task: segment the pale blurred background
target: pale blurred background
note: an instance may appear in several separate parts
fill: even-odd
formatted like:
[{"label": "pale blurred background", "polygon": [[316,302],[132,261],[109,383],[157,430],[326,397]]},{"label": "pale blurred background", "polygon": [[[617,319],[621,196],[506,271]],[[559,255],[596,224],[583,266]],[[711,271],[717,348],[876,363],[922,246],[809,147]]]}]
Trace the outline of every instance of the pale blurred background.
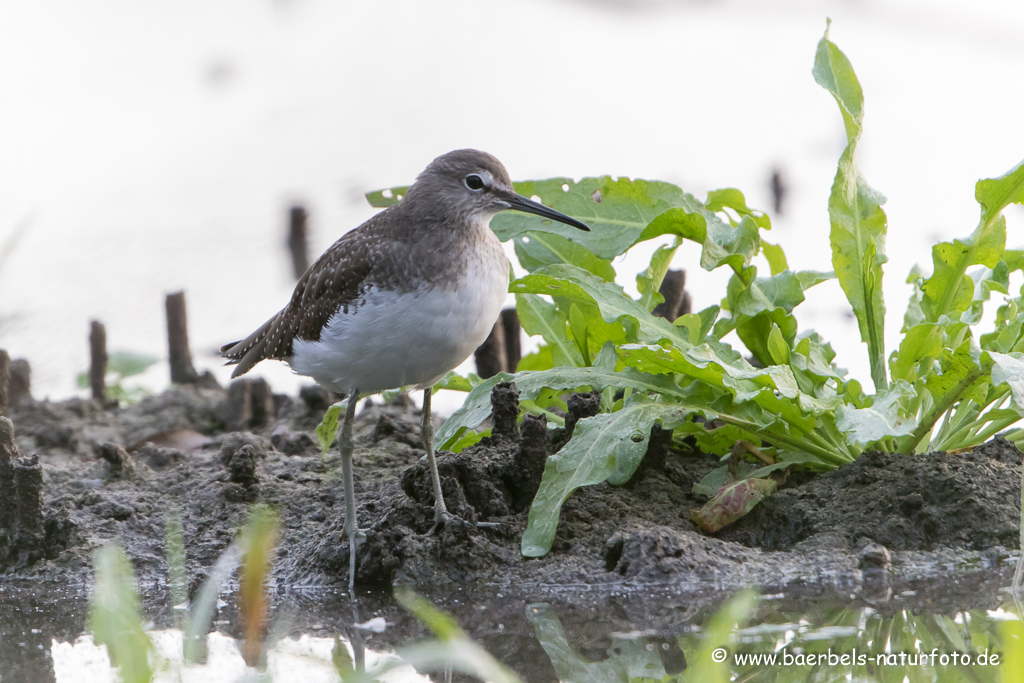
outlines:
[{"label": "pale blurred background", "polygon": [[[903,281],[915,261],[930,269],[930,247],[936,240],[968,235],[977,223],[974,181],[1004,173],[1023,159],[1024,4],[1018,0],[959,2],[950,0],[824,1],[707,0],[466,2],[294,0],[64,1],[0,4],[0,346],[32,363],[34,396],[60,398],[76,393],[75,375],[88,367],[87,325],[93,317],[106,323],[109,348],[166,356],[164,294],[185,289],[195,364],[226,378],[215,347],[244,336],[285,304],[295,281],[284,242],[288,206],[297,201],[309,208],[312,257],[373,213],[361,195],[368,190],[409,182],[434,157],[452,149],[472,146],[498,155],[516,179],[607,174],[673,181],[702,199],[709,188],[739,187],[752,205],[770,211],[772,169],[780,168],[789,191],[770,240],[782,243],[794,268],[829,269],[827,196],[845,139],[837,105],[810,75],[815,48],[831,16],[831,37],[850,57],[866,93],[866,121],[859,159],[868,182],[888,197],[887,345],[894,347],[909,291]],[[799,317],[834,343],[841,363],[867,382],[866,355],[838,284],[813,289]],[[699,250],[689,245],[677,259],[698,309],[719,301],[726,277],[698,269]],[[279,363],[259,367],[277,391],[293,391],[300,381]],[[1008,210],[1010,245],[1024,244],[1024,212]],[[140,380],[154,391],[167,384],[167,364],[162,362]],[[622,283],[630,285],[642,258],[621,265]]]}]

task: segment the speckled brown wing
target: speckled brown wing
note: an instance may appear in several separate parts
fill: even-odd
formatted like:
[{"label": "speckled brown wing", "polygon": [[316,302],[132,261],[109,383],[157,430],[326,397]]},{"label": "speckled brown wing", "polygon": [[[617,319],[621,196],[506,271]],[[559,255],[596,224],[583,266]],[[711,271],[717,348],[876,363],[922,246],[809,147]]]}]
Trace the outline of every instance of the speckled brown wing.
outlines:
[{"label": "speckled brown wing", "polygon": [[345,235],[332,245],[303,275],[298,282],[288,305],[244,340],[224,345],[220,350],[228,365],[237,365],[231,378],[243,375],[264,359],[285,360],[291,356],[293,339],[319,340],[321,332],[335,312],[356,302],[369,283],[378,263],[383,243],[387,241],[379,231],[388,219],[386,210]]}]

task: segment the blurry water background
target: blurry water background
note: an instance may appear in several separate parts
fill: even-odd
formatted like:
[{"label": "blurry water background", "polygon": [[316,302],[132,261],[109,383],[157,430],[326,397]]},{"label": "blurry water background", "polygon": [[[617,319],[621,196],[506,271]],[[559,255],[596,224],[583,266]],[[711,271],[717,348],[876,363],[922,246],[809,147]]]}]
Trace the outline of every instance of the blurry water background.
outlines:
[{"label": "blurry water background", "polygon": [[[433,157],[452,149],[472,146],[496,154],[516,179],[607,174],[672,181],[702,199],[708,190],[732,185],[745,191],[750,205],[771,210],[770,173],[780,167],[790,190],[785,213],[773,216],[773,240],[784,245],[793,268],[830,269],[827,198],[845,137],[835,102],[811,77],[814,50],[831,16],[832,37],[851,59],[866,94],[865,132],[858,153],[865,178],[888,197],[887,345],[893,349],[907,300],[906,273],[916,262],[930,270],[930,248],[937,240],[968,235],[977,222],[974,182],[1009,171],[1023,156],[1024,3],[1013,0],[799,0],[428,2],[417,1],[241,0],[161,2],[47,0],[0,5],[0,250],[0,347],[32,362],[35,397],[63,398],[75,392],[75,375],[88,366],[88,320],[104,321],[110,348],[166,356],[164,294],[185,289],[195,364],[227,378],[214,349],[244,336],[285,304],[294,283],[284,245],[287,207],[299,201],[310,209],[312,256],[373,214],[362,193],[411,181]],[[799,317],[834,343],[841,363],[868,383],[866,354],[839,286],[833,281],[811,291]],[[699,270],[699,250],[689,243],[677,258],[697,308],[719,302],[727,275]],[[264,363],[259,369],[277,390],[294,390],[297,381],[282,364]],[[1007,210],[1011,245],[1024,243],[1020,206]],[[167,363],[154,366],[142,380],[154,391],[167,383]],[[645,259],[640,255],[619,268],[628,289]]]}]

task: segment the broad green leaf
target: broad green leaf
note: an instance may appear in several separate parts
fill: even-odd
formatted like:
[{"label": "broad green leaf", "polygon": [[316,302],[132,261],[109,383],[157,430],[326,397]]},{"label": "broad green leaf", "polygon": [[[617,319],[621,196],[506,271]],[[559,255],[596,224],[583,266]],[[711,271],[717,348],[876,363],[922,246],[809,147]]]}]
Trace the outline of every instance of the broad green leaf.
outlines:
[{"label": "broad green leaf", "polygon": [[760,237],[758,225],[750,216],[744,216],[737,226],[732,226],[694,200],[689,206],[670,209],[655,218],[636,240],[640,242],[664,235],[675,235],[702,245],[701,267],[709,271],[726,264],[736,270],[744,269],[760,251]]},{"label": "broad green leaf", "polygon": [[464,377],[451,370],[440,380],[433,386],[432,391],[436,392],[443,389],[468,392],[477,384],[483,380],[477,375],[472,373]]},{"label": "broad green leaf", "polygon": [[516,191],[527,197],[539,197],[542,203],[585,223],[592,229],[588,232],[528,214],[512,211],[501,212],[492,219],[491,227],[503,242],[527,232],[555,233],[585,247],[599,258],[612,259],[625,252],[654,218],[670,208],[691,202],[700,205],[697,201],[672,184],[645,180],[615,179],[605,176],[597,178],[583,178],[578,183],[568,178],[554,178],[546,180],[514,183]]},{"label": "broad green leaf", "polygon": [[567,332],[568,322],[568,314],[555,305],[534,294],[516,294],[516,306],[521,326],[527,334],[541,336],[547,343],[550,348],[551,359],[554,365],[584,366],[583,358],[575,344],[571,340]]},{"label": "broad green leaf", "polygon": [[786,271],[780,274],[766,278],[757,278],[745,288],[739,291],[734,300],[730,302],[731,311],[734,315],[752,317],[762,312],[780,309],[788,313],[805,300],[804,291],[835,276],[830,272],[808,271]]},{"label": "broad green leaf", "polygon": [[525,270],[531,272],[545,266],[560,263],[566,263],[580,267],[607,281],[614,281],[615,271],[610,261],[598,257],[581,245],[557,234],[542,232],[525,233],[514,238],[515,250],[520,263]]},{"label": "broad green leaf", "polygon": [[576,488],[600,483],[607,480],[614,484],[623,484],[632,476],[646,451],[652,425],[659,420],[670,429],[690,415],[688,408],[678,403],[655,403],[641,394],[634,394],[618,412],[601,414],[577,421],[572,440],[558,452],[547,459],[541,484],[530,509],[527,528],[522,539],[522,554],[528,557],[541,557],[550,550],[556,531],[560,509],[567,498]]},{"label": "broad green leaf", "polygon": [[918,425],[916,417],[904,415],[901,406],[913,397],[914,391],[910,384],[897,379],[889,388],[876,394],[872,406],[864,408],[856,408],[841,404],[836,411],[836,421],[838,428],[848,435],[856,444],[865,445],[889,437],[910,435]]},{"label": "broad green leaf", "polygon": [[316,435],[321,449],[322,455],[326,456],[336,437],[338,431],[339,419],[342,409],[347,408],[347,400],[343,400],[330,406],[325,413],[320,423],[316,428]]},{"label": "broad green leaf", "polygon": [[656,342],[667,338],[677,345],[689,346],[688,335],[664,319],[653,316],[637,301],[627,296],[619,285],[605,281],[578,267],[566,264],[545,267],[510,283],[510,291],[516,294],[542,294],[586,305],[596,305],[603,320],[608,323],[615,323],[624,317],[637,326],[640,341]]},{"label": "broad green leaf", "polygon": [[1010,389],[1017,411],[1024,417],[1024,353],[1015,353],[1005,354],[994,352],[988,352],[993,364],[991,375],[993,385],[998,386],[1006,383]]},{"label": "broad green leaf", "polygon": [[906,330],[898,351],[893,354],[890,359],[890,370],[893,381],[902,380],[912,383],[919,379],[919,375],[926,374],[930,369],[930,363],[942,353],[942,330],[937,324],[923,323]]},{"label": "broad green leaf", "polygon": [[[730,324],[750,352],[764,365],[770,365],[774,362],[768,347],[769,336],[773,328],[777,328],[788,345],[795,343],[797,328],[796,318],[792,314],[793,309],[805,300],[804,291],[832,277],[831,273],[813,271],[785,272],[768,278],[755,278],[746,285],[743,278],[736,276],[730,278],[727,294],[728,304],[732,313]],[[752,267],[747,271],[756,274],[756,268]],[[725,330],[718,330],[720,336],[724,336]]]},{"label": "broad green leaf", "polygon": [[762,500],[776,491],[777,483],[771,479],[757,479],[749,478],[726,485],[718,492],[701,508],[696,508],[691,511],[691,519],[705,532],[714,533],[736,521],[747,514]]},{"label": "broad green leaf", "polygon": [[607,387],[628,388],[641,392],[653,392],[665,395],[683,396],[679,388],[670,378],[651,375],[629,368],[619,371],[595,365],[591,367],[556,367],[549,370],[537,372],[528,371],[515,374],[500,373],[480,383],[470,392],[462,406],[449,417],[436,434],[435,441],[439,448],[447,449],[465,429],[473,429],[490,416],[490,395],[494,385],[503,382],[515,382],[521,401],[536,400],[545,389],[552,389],[563,392],[587,388],[602,391]]},{"label": "broad green leaf", "polygon": [[831,228],[830,239],[835,273],[856,315],[862,340],[867,344],[873,382],[879,392],[887,386],[884,352],[884,306],[882,284],[887,219],[881,207],[886,198],[867,185],[856,166],[855,153],[862,129],[863,109],[863,93],[849,60],[828,37],[827,31],[818,46],[813,71],[814,79],[834,96],[842,113],[848,144],[840,159],[829,201]]},{"label": "broad green leaf", "polygon": [[933,249],[933,274],[923,284],[923,310],[931,322],[938,322],[943,315],[956,317],[970,306],[975,288],[967,276],[967,269],[975,265],[982,265],[993,269],[1003,257],[1006,244],[1006,223],[1001,211],[1011,203],[1024,203],[1024,162],[999,178],[980,180],[976,186],[976,198],[981,206],[981,217],[977,227],[968,239],[937,244]]}]

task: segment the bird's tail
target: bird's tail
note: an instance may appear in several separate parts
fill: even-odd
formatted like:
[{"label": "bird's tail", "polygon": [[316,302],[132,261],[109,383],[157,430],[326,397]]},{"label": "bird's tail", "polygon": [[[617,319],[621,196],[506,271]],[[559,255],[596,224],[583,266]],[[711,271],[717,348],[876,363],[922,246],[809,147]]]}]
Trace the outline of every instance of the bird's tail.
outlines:
[{"label": "bird's tail", "polygon": [[225,365],[237,365],[232,374],[233,379],[246,373],[262,360],[266,358],[267,332],[275,319],[271,319],[246,338],[242,340],[226,344],[220,348],[221,356],[227,359]]}]

